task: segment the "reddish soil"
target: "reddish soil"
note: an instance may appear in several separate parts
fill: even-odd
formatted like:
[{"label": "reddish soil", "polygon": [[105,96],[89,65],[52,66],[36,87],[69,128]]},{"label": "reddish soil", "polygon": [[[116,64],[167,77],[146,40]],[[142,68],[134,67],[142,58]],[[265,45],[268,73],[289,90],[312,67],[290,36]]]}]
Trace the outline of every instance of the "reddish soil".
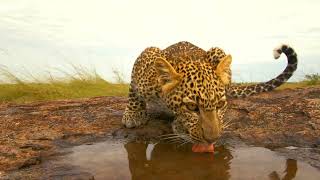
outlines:
[{"label": "reddish soil", "polygon": [[[100,141],[108,137],[120,138],[153,139],[162,134],[169,133],[171,129],[168,121],[171,117],[162,112],[157,106],[151,106],[150,111],[156,119],[151,121],[145,127],[134,129],[124,129],[121,124],[121,117],[127,101],[126,98],[118,97],[98,97],[88,99],[55,101],[25,104],[0,104],[0,178],[6,172],[18,171],[31,166],[42,163],[48,157],[57,155],[61,148]],[[306,147],[320,149],[320,87],[275,91],[258,95],[243,99],[233,99],[229,100],[229,109],[226,115],[226,121],[230,120],[234,123],[225,134],[225,137],[236,137],[250,144],[272,148],[282,148],[287,146]],[[320,162],[320,152],[317,152],[313,160]],[[320,167],[320,164],[314,163],[315,167]],[[309,157],[307,153],[304,157]]]}]

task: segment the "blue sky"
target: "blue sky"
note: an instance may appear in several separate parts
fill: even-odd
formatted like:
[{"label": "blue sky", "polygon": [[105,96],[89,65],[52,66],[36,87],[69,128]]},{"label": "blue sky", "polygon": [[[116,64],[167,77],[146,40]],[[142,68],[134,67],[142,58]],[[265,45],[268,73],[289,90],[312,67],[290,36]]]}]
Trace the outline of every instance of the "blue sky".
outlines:
[{"label": "blue sky", "polygon": [[233,54],[233,63],[232,67],[235,81],[265,81],[281,72],[286,63],[284,57],[276,61],[272,57],[272,49],[282,43],[287,43],[294,47],[299,56],[299,68],[293,80],[299,80],[307,73],[319,73],[320,63],[318,59],[320,55],[320,11],[320,0],[284,0],[280,1],[272,0],[265,1],[247,0],[238,1],[234,0],[178,0],[174,1],[170,0],[153,1],[149,0],[81,0],[54,0],[0,0],[0,64],[20,73],[27,71],[40,76],[49,71],[55,73],[57,68],[67,70],[70,63],[96,69],[106,80],[113,80],[112,68],[122,72],[127,80],[129,80],[132,66],[136,58],[145,47],[152,46],[163,48],[180,41],[189,41],[206,50],[214,46],[222,47],[227,53]]}]

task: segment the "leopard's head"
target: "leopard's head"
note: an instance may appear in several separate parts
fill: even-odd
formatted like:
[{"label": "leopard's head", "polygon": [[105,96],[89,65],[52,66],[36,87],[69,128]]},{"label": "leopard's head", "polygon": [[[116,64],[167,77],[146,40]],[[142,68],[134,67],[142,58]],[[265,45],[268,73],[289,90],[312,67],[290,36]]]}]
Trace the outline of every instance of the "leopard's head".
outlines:
[{"label": "leopard's head", "polygon": [[224,128],[223,117],[227,107],[226,94],[226,88],[230,83],[230,66],[232,59],[230,55],[227,55],[219,60],[218,64],[214,65],[208,61],[191,61],[185,60],[173,67],[166,59],[162,58],[157,59],[155,66],[158,73],[158,80],[161,90],[161,96],[164,100],[166,104],[175,114],[175,119],[172,124],[174,134],[172,138],[180,138],[184,139],[184,142],[199,143],[214,143],[220,136]]}]

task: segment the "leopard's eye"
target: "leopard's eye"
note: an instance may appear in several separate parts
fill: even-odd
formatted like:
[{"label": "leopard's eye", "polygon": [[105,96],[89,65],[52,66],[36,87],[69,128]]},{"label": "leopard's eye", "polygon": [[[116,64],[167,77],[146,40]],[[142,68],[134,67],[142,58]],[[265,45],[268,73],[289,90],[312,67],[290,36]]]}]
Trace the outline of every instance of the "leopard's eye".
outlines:
[{"label": "leopard's eye", "polygon": [[217,105],[216,107],[219,109],[221,108],[225,105],[226,101],[220,101]]},{"label": "leopard's eye", "polygon": [[198,112],[199,110],[198,106],[196,104],[192,103],[188,103],[187,106],[188,110]]}]

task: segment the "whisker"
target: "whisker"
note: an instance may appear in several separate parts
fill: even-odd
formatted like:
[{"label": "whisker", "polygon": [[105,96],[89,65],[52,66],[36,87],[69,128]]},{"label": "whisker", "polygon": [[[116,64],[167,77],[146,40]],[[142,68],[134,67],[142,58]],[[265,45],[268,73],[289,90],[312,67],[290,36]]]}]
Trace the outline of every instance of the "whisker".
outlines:
[{"label": "whisker", "polygon": [[202,142],[200,143],[205,142],[203,140],[199,139],[196,138],[191,136],[192,142],[193,143],[195,143]]},{"label": "whisker", "polygon": [[182,137],[184,135],[177,134],[176,135],[172,135],[161,138],[161,139],[165,139],[175,137]]},{"label": "whisker", "polygon": [[233,120],[228,120],[230,121],[226,121],[224,122],[229,123]]},{"label": "whisker", "polygon": [[185,144],[189,143],[189,141],[186,141],[182,143],[177,146],[180,147],[184,145]]},{"label": "whisker", "polygon": [[221,140],[220,139],[218,140],[214,143],[216,146],[220,145]]},{"label": "whisker", "polygon": [[160,136],[172,135],[176,135],[178,133],[169,133],[165,134],[159,135]]},{"label": "whisker", "polygon": [[226,126],[226,125],[230,124],[230,122],[226,122],[222,124],[222,126]]},{"label": "whisker", "polygon": [[236,123],[231,123],[227,125],[222,128],[226,129],[231,126],[235,124]]},{"label": "whisker", "polygon": [[222,125],[223,126],[227,125],[233,120],[228,120],[230,121],[223,122]]},{"label": "whisker", "polygon": [[156,136],[159,137],[165,137],[175,135],[179,135],[175,133],[169,133],[171,134],[167,134]]},{"label": "whisker", "polygon": [[162,139],[167,139],[178,138],[182,136],[175,135],[177,136],[172,136],[161,138]]},{"label": "whisker", "polygon": [[170,137],[161,138],[161,140],[167,140],[169,142],[181,142],[184,136],[185,135],[181,135],[175,134],[177,135],[168,136]]},{"label": "whisker", "polygon": [[195,143],[195,141],[191,138],[190,137],[186,139],[187,141],[191,143]]},{"label": "whisker", "polygon": [[168,141],[168,142],[173,144],[178,143],[180,143],[185,142],[183,140],[179,139],[180,140],[176,140]]},{"label": "whisker", "polygon": [[171,133],[169,134],[160,135],[157,137],[163,137],[172,136],[176,136],[174,135],[178,136],[185,135],[188,135],[184,133],[180,134],[175,133]]},{"label": "whisker", "polygon": [[185,137],[184,142],[183,142],[177,146],[179,147],[183,146],[183,145],[188,143],[192,143],[192,138],[190,136],[186,136],[188,137]]},{"label": "whisker", "polygon": [[192,143],[201,142],[201,140],[195,138],[190,136],[189,134],[183,133],[169,133],[171,134],[160,135],[159,138],[160,136],[160,141],[164,140],[165,141],[169,142],[170,143],[177,143],[179,144],[178,147],[185,145],[183,144]]}]

